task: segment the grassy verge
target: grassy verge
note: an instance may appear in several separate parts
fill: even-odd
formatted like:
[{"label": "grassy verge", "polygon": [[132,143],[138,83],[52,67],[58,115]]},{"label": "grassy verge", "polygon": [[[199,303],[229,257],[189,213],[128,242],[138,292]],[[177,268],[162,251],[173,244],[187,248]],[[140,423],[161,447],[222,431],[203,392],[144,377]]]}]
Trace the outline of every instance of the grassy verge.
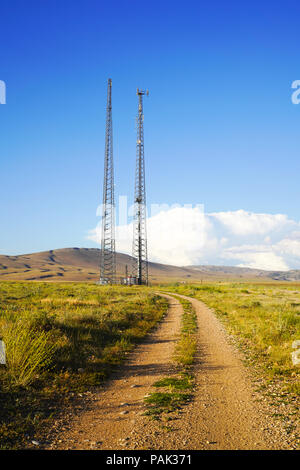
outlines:
[{"label": "grassy verge", "polygon": [[286,388],[299,394],[299,366],[292,363],[293,342],[300,339],[300,286],[287,285],[231,284],[214,284],[171,286],[169,290],[196,298],[204,302],[215,311],[230,333],[237,337],[252,363],[261,369],[269,380],[275,379],[281,381]]},{"label": "grassy verge", "polygon": [[128,353],[156,324],[163,316],[167,308],[167,301],[154,294],[149,288],[125,287],[110,287],[87,284],[71,284],[4,282],[0,284],[0,338],[5,341],[7,352],[7,366],[0,366],[0,449],[23,448],[30,436],[36,435],[51,423],[63,407],[73,403],[74,397],[99,385],[108,377],[114,367],[122,362]]},{"label": "grassy verge", "polygon": [[292,355],[296,341],[300,340],[300,284],[278,284],[267,283],[263,284],[237,283],[208,283],[199,285],[177,285],[169,286],[167,290],[199,299],[214,310],[221,321],[243,351],[248,365],[255,371],[257,380],[257,389],[265,395],[270,406],[274,410],[273,415],[284,423],[287,433],[292,433],[297,441],[299,437],[299,427],[300,365],[293,363]]},{"label": "grassy verge", "polygon": [[[197,321],[196,314],[190,302],[180,298],[181,297],[174,296],[179,300],[183,307],[183,313],[181,321],[181,329],[180,336],[175,346],[174,351],[173,358],[178,367],[178,372],[176,376],[171,377],[167,376],[154,383],[153,386],[161,391],[152,393],[144,399],[147,406],[145,414],[155,420],[158,420],[167,413],[171,413],[182,408],[182,406],[190,401],[193,395],[194,379],[192,372],[192,365],[194,361],[197,345],[196,339]],[[170,417],[164,420],[170,420],[173,418]]]},{"label": "grassy verge", "polygon": [[197,346],[196,334],[197,326],[197,319],[196,314],[190,302],[186,300],[176,296],[182,305],[183,309],[181,332],[180,338],[175,348],[174,354],[174,358],[177,363],[181,366],[186,369],[193,364]]}]

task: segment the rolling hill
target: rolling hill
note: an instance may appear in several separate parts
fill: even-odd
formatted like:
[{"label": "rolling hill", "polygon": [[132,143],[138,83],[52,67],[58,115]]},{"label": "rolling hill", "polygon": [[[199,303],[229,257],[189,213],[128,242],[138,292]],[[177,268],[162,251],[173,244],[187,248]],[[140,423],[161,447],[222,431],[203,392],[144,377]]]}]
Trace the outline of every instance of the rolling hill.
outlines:
[{"label": "rolling hill", "polygon": [[[36,253],[13,256],[0,255],[0,280],[73,281],[84,281],[97,282],[99,275],[100,249],[90,248],[67,248]],[[217,280],[240,280],[244,279],[292,281],[300,280],[300,271],[277,272],[225,266],[191,266],[181,267],[149,262],[149,282],[186,281]],[[125,276],[126,264],[130,273],[132,262],[132,257],[121,253],[117,253],[117,274],[120,279]]]}]

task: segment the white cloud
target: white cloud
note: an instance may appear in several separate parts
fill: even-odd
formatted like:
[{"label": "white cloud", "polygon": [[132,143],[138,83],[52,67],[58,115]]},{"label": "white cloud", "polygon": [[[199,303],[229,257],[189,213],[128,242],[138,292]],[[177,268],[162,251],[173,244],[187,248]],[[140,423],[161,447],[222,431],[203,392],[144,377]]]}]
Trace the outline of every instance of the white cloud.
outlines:
[{"label": "white cloud", "polygon": [[283,255],[291,255],[297,258],[300,258],[300,240],[296,240],[291,238],[285,238],[276,244],[274,248],[275,248],[277,252],[281,253]]},{"label": "white cloud", "polygon": [[247,267],[257,269],[267,270],[274,271],[285,271],[289,270],[289,267],[285,261],[279,256],[271,252],[264,252],[249,254],[244,257],[244,262],[238,265],[240,267]]},{"label": "white cloud", "polygon": [[[300,269],[300,224],[283,214],[265,214],[253,213],[242,210],[204,214],[200,207],[175,207],[163,210],[148,218],[147,225],[149,260],[157,262],[181,266],[203,264],[228,265],[270,270],[277,270]],[[117,251],[131,254],[133,229],[132,224],[117,227]],[[101,229],[100,225],[89,232],[88,238],[99,243]]]},{"label": "white cloud", "polygon": [[236,235],[244,236],[251,235],[265,235],[282,228],[282,226],[290,223],[290,222],[286,215],[280,214],[273,215],[271,214],[261,214],[253,213],[242,210],[234,211],[214,213],[209,214],[223,225],[230,232]]},{"label": "white cloud", "polygon": [[276,254],[271,246],[263,245],[242,245],[240,246],[235,246],[228,249],[223,253],[224,258],[232,259],[236,260],[240,262],[237,266],[242,267],[248,267],[256,269],[271,270],[280,270],[285,271],[289,269],[288,265],[280,255]]}]

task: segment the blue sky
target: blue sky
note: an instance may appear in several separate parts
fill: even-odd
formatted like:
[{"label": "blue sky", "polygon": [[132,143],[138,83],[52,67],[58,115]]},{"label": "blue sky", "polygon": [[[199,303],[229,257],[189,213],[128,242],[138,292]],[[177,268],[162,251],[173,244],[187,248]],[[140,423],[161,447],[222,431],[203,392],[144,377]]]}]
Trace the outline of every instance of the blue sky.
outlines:
[{"label": "blue sky", "polygon": [[206,213],[245,211],[261,214],[283,214],[299,223],[299,139],[300,107],[291,103],[291,83],[300,78],[299,60],[299,3],[295,1],[262,2],[254,1],[237,2],[161,1],[141,2],[135,1],[11,0],[0,5],[0,77],[7,85],[7,105],[0,105],[0,142],[1,176],[0,197],[1,221],[0,244],[1,253],[14,254],[72,246],[96,246],[86,235],[97,225],[96,209],[101,200],[102,192],[106,83],[108,76],[113,79],[113,113],[116,192],[133,198],[135,143],[136,87],[149,88],[150,96],[145,101],[145,145],[148,203],[204,204]]}]

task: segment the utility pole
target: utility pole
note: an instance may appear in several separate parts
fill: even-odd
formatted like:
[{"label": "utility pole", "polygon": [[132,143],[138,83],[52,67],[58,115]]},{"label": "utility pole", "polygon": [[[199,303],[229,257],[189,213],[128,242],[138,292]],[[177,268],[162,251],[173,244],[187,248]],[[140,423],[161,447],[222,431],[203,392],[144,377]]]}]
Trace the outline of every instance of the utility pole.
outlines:
[{"label": "utility pole", "polygon": [[112,80],[108,78],[107,97],[106,120],[105,149],[104,164],[103,206],[102,225],[101,253],[100,264],[100,279],[99,284],[114,284],[116,281],[116,266],[115,243],[115,210],[114,187],[114,175],[113,152],[112,110]]},{"label": "utility pole", "polygon": [[143,95],[149,95],[148,90],[141,90],[137,89],[138,103],[137,130],[136,159],[135,187],[134,206],[134,219],[133,250],[133,277],[136,278],[136,283],[139,285],[148,285],[148,264],[147,243],[146,220],[146,202],[145,179],[144,141],[144,132],[143,123],[144,119],[143,108]]}]

